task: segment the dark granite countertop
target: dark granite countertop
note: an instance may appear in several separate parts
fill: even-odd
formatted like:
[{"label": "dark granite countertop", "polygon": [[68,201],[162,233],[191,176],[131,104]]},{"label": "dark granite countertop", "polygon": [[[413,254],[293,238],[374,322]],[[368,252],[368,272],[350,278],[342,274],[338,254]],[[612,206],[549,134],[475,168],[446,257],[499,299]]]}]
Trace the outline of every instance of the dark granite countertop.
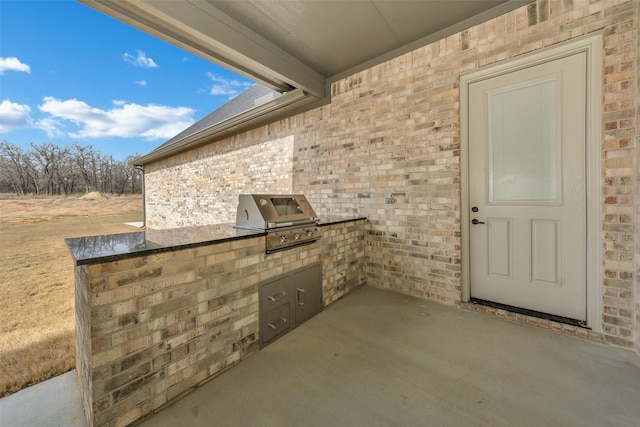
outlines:
[{"label": "dark granite countertop", "polygon": [[77,265],[101,263],[174,250],[193,248],[209,244],[258,237],[267,234],[263,231],[238,229],[234,228],[234,224],[218,224],[205,226],[186,227],[162,230],[151,230],[129,233],[70,238],[65,240]]},{"label": "dark granite countertop", "polygon": [[[135,257],[139,257],[158,253],[191,248],[229,241],[253,238],[266,235],[265,231],[257,230],[236,229],[233,223],[202,226],[186,227],[162,230],[151,230],[119,234],[93,236],[64,239],[70,250],[76,265],[83,265],[110,262]],[[363,217],[354,217],[352,218],[325,218],[318,222],[320,226],[352,221],[367,218]]]}]

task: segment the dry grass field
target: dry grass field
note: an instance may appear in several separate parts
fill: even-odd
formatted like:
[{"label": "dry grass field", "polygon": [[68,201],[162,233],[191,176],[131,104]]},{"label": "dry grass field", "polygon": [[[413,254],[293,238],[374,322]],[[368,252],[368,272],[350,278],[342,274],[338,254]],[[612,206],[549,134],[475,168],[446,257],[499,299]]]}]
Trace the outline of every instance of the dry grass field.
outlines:
[{"label": "dry grass field", "polygon": [[68,237],[120,233],[135,231],[140,229],[123,223],[142,220],[142,201],[140,196],[102,196],[94,197],[50,197],[44,198],[0,197],[0,397],[68,371],[75,367],[74,270],[73,261],[64,241]]}]

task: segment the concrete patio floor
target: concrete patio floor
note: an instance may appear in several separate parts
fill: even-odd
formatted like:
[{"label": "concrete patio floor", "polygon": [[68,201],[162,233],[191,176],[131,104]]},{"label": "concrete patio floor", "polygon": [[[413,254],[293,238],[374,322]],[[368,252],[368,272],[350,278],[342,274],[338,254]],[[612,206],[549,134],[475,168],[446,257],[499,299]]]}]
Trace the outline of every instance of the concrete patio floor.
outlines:
[{"label": "concrete patio floor", "polygon": [[[440,305],[365,286],[334,304],[301,326],[236,366],[143,422],[144,427],[185,426],[640,426],[640,365],[635,354],[624,350],[478,313]],[[33,417],[55,409],[59,413],[75,413],[79,407],[78,397],[47,404],[47,396],[71,393],[54,379],[0,400],[0,426],[85,426],[75,415],[69,424],[39,423]]]},{"label": "concrete patio floor", "polygon": [[6,397],[0,399],[0,427],[86,427],[86,421],[81,402],[79,388],[75,370],[66,373],[22,390]]}]

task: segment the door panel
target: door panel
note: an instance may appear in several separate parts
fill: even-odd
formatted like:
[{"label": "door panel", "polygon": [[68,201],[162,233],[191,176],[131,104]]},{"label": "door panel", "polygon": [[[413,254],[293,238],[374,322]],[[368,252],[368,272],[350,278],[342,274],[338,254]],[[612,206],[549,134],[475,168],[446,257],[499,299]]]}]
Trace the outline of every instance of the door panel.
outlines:
[{"label": "door panel", "polygon": [[295,294],[295,314],[296,324],[299,324],[314,316],[322,310],[322,266],[319,264],[297,272],[294,274],[293,287]]},{"label": "door panel", "polygon": [[507,278],[511,277],[512,265],[512,249],[513,247],[511,239],[511,220],[503,218],[491,218],[487,220],[488,240],[489,245],[487,254],[488,260],[488,271],[490,276],[497,276]]},{"label": "door panel", "polygon": [[534,283],[539,283],[559,286],[561,274],[561,242],[560,223],[557,221],[531,220],[531,227],[532,257],[532,274],[531,281]]},{"label": "door panel", "polygon": [[476,208],[469,216],[477,222],[469,225],[470,259],[470,289],[471,297],[580,320],[586,320],[586,178],[585,174],[586,78],[586,53],[578,53],[560,59],[472,83],[469,88],[469,206]]}]

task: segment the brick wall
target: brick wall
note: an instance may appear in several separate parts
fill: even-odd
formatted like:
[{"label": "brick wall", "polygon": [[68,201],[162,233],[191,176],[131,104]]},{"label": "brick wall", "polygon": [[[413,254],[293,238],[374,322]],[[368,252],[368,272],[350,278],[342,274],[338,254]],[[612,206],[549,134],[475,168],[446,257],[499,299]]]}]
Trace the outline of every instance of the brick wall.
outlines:
[{"label": "brick wall", "polygon": [[90,425],[123,427],[155,411],[258,350],[259,336],[259,318],[258,284],[270,278],[321,261],[323,266],[323,283],[324,305],[329,304],[364,283],[364,220],[322,226],[323,236],[319,242],[301,247],[268,255],[264,254],[264,237],[234,241],[111,262],[76,267],[77,368],[83,402]]},{"label": "brick wall", "polygon": [[637,86],[639,45],[638,33],[639,3],[634,1],[625,13],[619,12],[617,21],[611,21],[613,14],[609,13],[609,23],[604,30],[604,73],[603,92],[604,96],[603,121],[604,136],[602,146],[602,164],[604,176],[603,188],[604,208],[604,296],[603,319],[605,336],[608,341],[626,347],[630,346],[640,333],[640,323],[636,324],[636,306],[638,299],[634,287],[634,245],[640,244],[640,235],[634,227],[635,196],[635,157],[638,141],[633,139],[638,131],[638,98],[640,94]]},{"label": "brick wall", "polygon": [[89,305],[89,285],[89,272],[87,266],[77,266],[75,269],[75,311],[76,333],[76,370],[80,387],[81,398],[84,412],[87,417],[89,426],[93,426],[93,413],[91,399],[90,385],[92,380],[91,357],[91,353],[85,349],[91,349],[91,311]]},{"label": "brick wall", "polygon": [[363,285],[365,281],[365,269],[366,265],[364,239],[365,241],[365,220],[340,223],[334,225],[321,227],[322,235],[323,298],[325,307],[351,291]]},{"label": "brick wall", "polygon": [[[634,188],[637,182],[638,137],[638,28],[638,0],[539,0],[531,4],[336,82],[331,86],[332,104],[266,126],[211,146],[237,144],[246,146],[263,141],[293,136],[293,163],[292,190],[306,195],[320,216],[358,213],[370,218],[366,238],[367,280],[369,284],[449,304],[461,302],[460,161],[460,109],[459,80],[462,73],[598,31],[603,33],[603,46],[601,195],[603,276],[600,280],[603,317],[597,328],[602,330],[606,341],[623,347],[640,349],[640,279],[634,277],[634,257],[640,265],[640,234],[637,227],[640,208]],[[195,187],[182,187],[180,196],[200,191]],[[147,202],[148,211],[155,210],[153,195]],[[190,221],[188,212],[179,221]],[[260,151],[250,151],[257,158]]]},{"label": "brick wall", "polygon": [[274,139],[267,134],[261,133],[254,138],[232,138],[221,143],[204,147],[145,167],[146,226],[151,229],[163,229],[194,225],[235,222],[235,216],[239,193],[271,193],[275,192],[292,193],[293,135]]},{"label": "brick wall", "polygon": [[[636,353],[640,356],[640,72],[636,71],[640,69],[640,11],[636,10],[636,29],[635,42],[638,48],[629,52],[630,61],[635,54],[635,79],[635,138],[635,175],[636,181],[635,202],[636,206],[635,217],[635,228],[633,236],[636,250],[635,271],[636,290],[635,288],[636,308],[635,340],[636,348]],[[627,99],[632,100],[634,97],[634,91],[632,88]]]}]

